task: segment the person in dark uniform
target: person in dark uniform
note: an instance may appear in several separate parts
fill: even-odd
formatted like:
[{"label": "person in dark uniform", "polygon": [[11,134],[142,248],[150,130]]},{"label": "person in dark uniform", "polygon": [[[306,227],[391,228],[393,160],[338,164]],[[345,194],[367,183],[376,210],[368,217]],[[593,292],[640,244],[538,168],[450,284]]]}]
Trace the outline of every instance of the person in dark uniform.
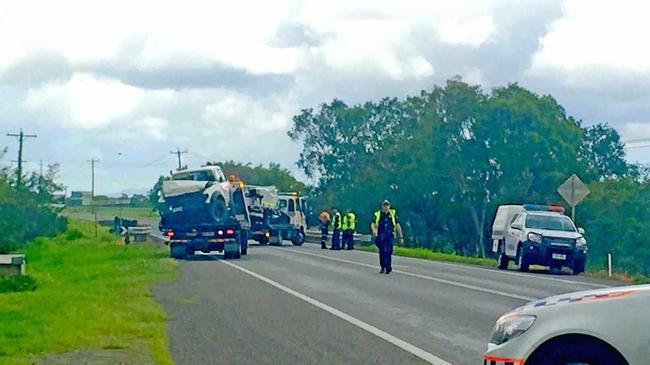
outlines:
[{"label": "person in dark uniform", "polygon": [[403,233],[397,215],[396,210],[391,209],[391,203],[387,200],[383,200],[381,209],[375,212],[371,224],[371,229],[372,233],[375,237],[375,243],[378,248],[380,265],[381,269],[380,273],[390,274],[392,270],[392,262],[393,242],[396,232],[402,245],[403,243]]},{"label": "person in dark uniform", "polygon": [[330,249],[333,250],[340,250],[341,238],[341,232],[342,218],[336,207],[332,207],[332,217],[333,215],[332,222],[332,241]]}]

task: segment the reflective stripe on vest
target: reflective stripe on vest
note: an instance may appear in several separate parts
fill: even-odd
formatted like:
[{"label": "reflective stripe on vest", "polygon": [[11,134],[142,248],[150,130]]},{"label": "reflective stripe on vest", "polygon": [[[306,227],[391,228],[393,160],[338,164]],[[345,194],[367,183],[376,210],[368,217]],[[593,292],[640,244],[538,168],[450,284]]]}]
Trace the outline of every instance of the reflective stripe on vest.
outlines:
[{"label": "reflective stripe on vest", "polygon": [[[395,231],[397,222],[396,221],[396,210],[394,209],[389,209],[388,213],[392,221],[393,227],[393,231]],[[374,213],[374,222],[377,227],[378,230],[379,228],[379,224],[381,213],[383,211],[379,210]]]},{"label": "reflective stripe on vest", "polygon": [[336,212],[332,221],[332,225],[333,229],[341,229],[341,214],[338,212]]},{"label": "reflective stripe on vest", "polygon": [[353,213],[351,212],[345,215],[348,217],[347,222],[347,228],[350,230],[356,230],[356,215]]}]

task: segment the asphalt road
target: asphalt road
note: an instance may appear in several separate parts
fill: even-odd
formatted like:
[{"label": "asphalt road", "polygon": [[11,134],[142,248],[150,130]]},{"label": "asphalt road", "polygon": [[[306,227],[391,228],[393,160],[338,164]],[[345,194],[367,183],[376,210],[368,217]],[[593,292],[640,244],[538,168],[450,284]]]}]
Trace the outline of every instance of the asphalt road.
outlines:
[{"label": "asphalt road", "polygon": [[608,284],[580,277],[539,273],[529,274],[400,257],[394,257],[392,275],[378,274],[376,254],[357,251],[329,251],[312,244],[295,247],[285,242],[284,247],[252,246],[247,257],[232,261],[221,260],[221,255],[198,255],[181,263],[181,274],[179,280],[156,287],[154,293],[170,317],[169,330],[171,354],[177,364],[478,364],[493,324],[501,314],[532,299],[567,292],[602,287]]}]

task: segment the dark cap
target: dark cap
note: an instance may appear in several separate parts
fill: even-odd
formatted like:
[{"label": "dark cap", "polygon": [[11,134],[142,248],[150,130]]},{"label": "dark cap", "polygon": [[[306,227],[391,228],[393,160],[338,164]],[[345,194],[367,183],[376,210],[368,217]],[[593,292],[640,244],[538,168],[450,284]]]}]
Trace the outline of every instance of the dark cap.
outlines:
[{"label": "dark cap", "polygon": [[382,203],[382,205],[391,205],[390,201],[386,199],[384,199]]}]

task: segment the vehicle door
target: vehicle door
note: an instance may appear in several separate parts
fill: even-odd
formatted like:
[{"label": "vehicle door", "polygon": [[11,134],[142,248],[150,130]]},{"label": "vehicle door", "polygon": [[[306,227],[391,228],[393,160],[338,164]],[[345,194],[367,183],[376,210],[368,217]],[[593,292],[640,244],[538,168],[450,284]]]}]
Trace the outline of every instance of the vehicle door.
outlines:
[{"label": "vehicle door", "polygon": [[513,219],[508,229],[505,238],[505,251],[506,255],[512,257],[516,256],[517,252],[517,248],[523,228],[524,214],[518,214],[513,217]]},{"label": "vehicle door", "polygon": [[295,226],[299,224],[298,219],[299,221],[299,215],[297,211],[296,201],[297,200],[292,197],[288,199],[287,212],[287,213],[290,218],[290,225]]}]

